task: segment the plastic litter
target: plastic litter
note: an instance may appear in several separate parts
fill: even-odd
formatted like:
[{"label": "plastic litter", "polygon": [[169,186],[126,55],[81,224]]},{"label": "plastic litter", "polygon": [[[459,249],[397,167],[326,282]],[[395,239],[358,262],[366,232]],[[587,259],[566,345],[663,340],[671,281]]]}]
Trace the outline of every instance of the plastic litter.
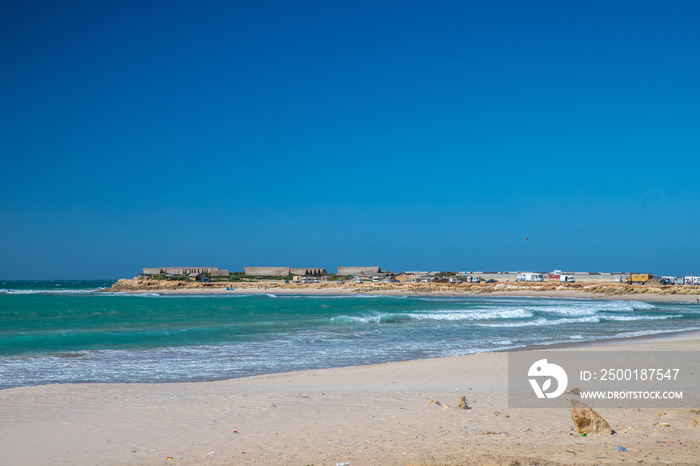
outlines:
[{"label": "plastic litter", "polygon": [[336,466],[348,466],[351,464],[349,463],[336,463]]},{"label": "plastic litter", "polygon": [[616,448],[617,451],[624,452],[628,452],[628,448],[627,450],[626,448],[621,446],[622,445],[617,445]]}]

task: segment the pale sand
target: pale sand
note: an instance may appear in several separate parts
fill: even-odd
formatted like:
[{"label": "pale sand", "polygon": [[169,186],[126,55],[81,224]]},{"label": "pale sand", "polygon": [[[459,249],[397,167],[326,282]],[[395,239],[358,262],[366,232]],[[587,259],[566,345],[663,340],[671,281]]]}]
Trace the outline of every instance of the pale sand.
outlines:
[{"label": "pale sand", "polygon": [[[216,382],[175,384],[79,384],[24,387],[0,391],[0,465],[69,464],[73,465],[146,464],[315,464],[319,465],[450,464],[576,464],[651,463],[698,464],[700,460],[700,427],[685,427],[699,415],[689,409],[673,409],[658,419],[659,409],[597,409],[618,433],[613,436],[582,437],[574,432],[568,409],[507,409],[507,353],[484,353],[457,357],[270,375]],[[571,349],[576,352],[606,349],[700,350],[700,331],[673,336],[627,340]],[[459,395],[465,395],[472,410],[454,409]],[[450,408],[426,403],[430,398],[449,404]],[[619,443],[630,450],[626,454],[614,450]],[[656,427],[651,424],[662,421],[671,427]]]}]

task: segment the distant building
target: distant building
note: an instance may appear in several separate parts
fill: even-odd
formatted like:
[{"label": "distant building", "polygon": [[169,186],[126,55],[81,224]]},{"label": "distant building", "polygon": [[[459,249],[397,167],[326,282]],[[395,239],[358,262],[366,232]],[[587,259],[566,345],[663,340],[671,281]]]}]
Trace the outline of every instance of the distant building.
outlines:
[{"label": "distant building", "polygon": [[314,276],[314,277],[326,275],[326,269],[322,268],[291,268],[290,270],[292,275],[305,276]]},{"label": "distant building", "polygon": [[252,276],[283,276],[285,277],[290,275],[291,271],[290,267],[244,267],[245,275]]},{"label": "distant building", "polygon": [[396,279],[401,282],[410,283],[419,283],[430,276],[430,272],[414,271],[409,272],[405,272],[396,276]]},{"label": "distant building", "polygon": [[313,268],[307,267],[301,268],[279,267],[244,267],[245,274],[249,276],[259,276],[263,277],[272,276],[283,276],[285,277],[290,275],[303,276],[311,276],[316,277],[326,275],[326,269],[322,268]]},{"label": "distant building", "polygon": [[376,275],[380,273],[380,267],[340,267],[339,265],[337,275],[342,276],[351,276],[360,275],[371,276]]},{"label": "distant building", "polygon": [[146,277],[158,275],[179,275],[202,274],[206,274],[206,273],[214,275],[222,272],[228,275],[228,270],[219,270],[218,267],[157,267],[155,268],[143,268],[143,273],[139,274]]}]

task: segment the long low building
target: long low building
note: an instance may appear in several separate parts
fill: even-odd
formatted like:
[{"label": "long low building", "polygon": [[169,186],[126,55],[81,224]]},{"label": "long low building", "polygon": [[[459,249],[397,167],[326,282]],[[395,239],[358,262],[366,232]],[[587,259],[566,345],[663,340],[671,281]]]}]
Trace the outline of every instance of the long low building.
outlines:
[{"label": "long low building", "polygon": [[280,267],[244,267],[245,274],[248,276],[269,277],[273,276],[282,277],[286,277],[290,275],[307,276],[322,276],[327,274],[326,269],[322,268],[314,268],[306,267],[302,268]]},{"label": "long low building", "polygon": [[380,273],[380,267],[376,266],[368,267],[343,267],[339,266],[337,275],[342,276],[349,276],[360,275],[371,276]]},{"label": "long low building", "polygon": [[252,276],[280,276],[285,277],[290,275],[291,271],[290,267],[244,267],[245,275]]},{"label": "long low building", "polygon": [[166,275],[181,275],[200,274],[207,273],[216,276],[228,275],[228,270],[221,270],[217,267],[156,267],[154,268],[143,268],[143,272],[141,275],[145,276]]}]

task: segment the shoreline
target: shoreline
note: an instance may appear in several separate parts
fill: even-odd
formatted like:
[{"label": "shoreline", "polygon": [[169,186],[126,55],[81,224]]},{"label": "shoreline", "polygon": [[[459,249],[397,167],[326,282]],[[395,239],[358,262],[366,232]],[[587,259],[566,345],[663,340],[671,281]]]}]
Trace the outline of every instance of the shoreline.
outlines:
[{"label": "shoreline", "polygon": [[[695,464],[700,443],[700,425],[692,427],[699,414],[689,409],[596,409],[618,433],[614,436],[575,436],[568,409],[533,410],[507,407],[507,352],[490,352],[451,357],[271,374],[212,382],[147,384],[72,384],[19,387],[0,391],[0,408],[4,421],[0,427],[3,449],[2,464],[210,464],[437,464],[489,465],[500,464],[616,464],[622,461],[644,464]],[[647,337],[567,349],[571,351],[622,350],[700,350],[700,331],[657,337]],[[455,408],[458,396],[466,396],[469,410]],[[618,443],[630,450],[624,454],[615,450]],[[439,405],[426,403],[431,399],[440,401]],[[658,428],[659,420],[669,427]]]},{"label": "shoreline", "polygon": [[617,337],[606,339],[598,339],[586,341],[559,343],[549,345],[533,345],[525,347],[503,350],[497,350],[493,352],[503,352],[540,351],[601,348],[606,349],[611,346],[616,347],[621,345],[632,344],[630,345],[676,342],[700,340],[700,330],[693,329],[689,330],[655,333],[626,337]]},{"label": "shoreline", "polygon": [[260,377],[279,376],[301,372],[316,371],[327,371],[395,364],[409,363],[421,361],[434,361],[451,358],[458,358],[486,354],[506,354],[514,352],[544,351],[588,349],[605,349],[612,346],[645,344],[690,341],[697,340],[700,344],[700,329],[687,330],[656,333],[626,337],[601,338],[590,340],[561,342],[549,344],[538,344],[512,348],[487,350],[453,356],[441,356],[402,360],[392,360],[381,362],[362,364],[355,364],[336,366],[328,366],[287,371],[263,373],[255,375],[243,375],[239,377],[219,378],[213,378],[180,382],[80,382],[52,383],[36,385],[25,385],[0,388],[0,394],[4,390],[9,390],[39,386],[66,385],[98,385],[102,384],[111,385],[127,384],[132,385],[164,385],[185,383],[189,384],[212,383],[248,379]]}]

